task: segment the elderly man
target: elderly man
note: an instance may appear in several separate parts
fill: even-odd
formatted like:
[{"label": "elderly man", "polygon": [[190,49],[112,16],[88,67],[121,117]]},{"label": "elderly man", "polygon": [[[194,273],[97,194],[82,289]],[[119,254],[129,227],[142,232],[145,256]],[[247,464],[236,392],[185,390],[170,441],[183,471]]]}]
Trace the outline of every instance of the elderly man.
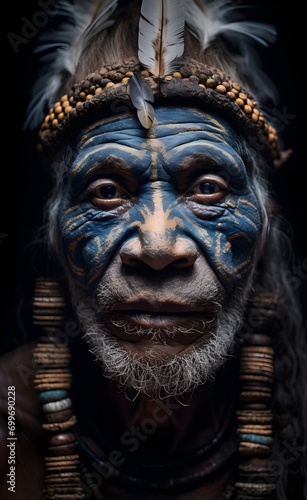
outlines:
[{"label": "elderly man", "polygon": [[[270,172],[288,159],[275,129],[262,107],[272,90],[259,69],[247,64],[242,34],[266,44],[275,34],[269,25],[230,21],[227,3],[171,2],[103,2],[99,5],[62,3],[59,15],[63,22],[51,44],[42,36],[42,55],[46,48],[48,65],[34,90],[25,127],[39,128],[38,147],[53,184],[46,206],[46,241],[49,252],[42,276],[37,276],[33,292],[33,315],[34,341],[3,357],[3,387],[8,390],[7,422],[9,434],[2,433],[9,457],[2,466],[6,476],[0,488],[2,496],[14,491],[17,499],[179,499],[265,499],[302,498],[306,476],[306,403],[297,399],[304,382],[306,343],[303,336],[300,306],[287,279],[288,266],[280,251],[285,240],[268,181]],[[221,40],[235,32],[239,49],[232,55]],[[42,118],[46,102],[49,109]]]}]

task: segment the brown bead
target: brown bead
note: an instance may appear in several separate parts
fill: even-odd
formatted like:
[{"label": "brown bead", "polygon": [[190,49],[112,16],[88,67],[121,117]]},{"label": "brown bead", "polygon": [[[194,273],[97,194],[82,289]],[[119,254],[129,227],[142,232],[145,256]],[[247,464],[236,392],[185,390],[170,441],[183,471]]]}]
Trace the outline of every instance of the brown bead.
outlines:
[{"label": "brown bead", "polygon": [[110,88],[114,86],[115,84],[112,82],[108,82],[105,87],[106,88]]},{"label": "brown bead", "polygon": [[221,85],[217,85],[216,89],[219,93],[224,94],[226,94],[227,90],[225,86],[220,84]]},{"label": "brown bead", "polygon": [[254,333],[247,338],[247,344],[250,345],[269,346],[272,344],[272,341],[270,336],[264,334],[258,333]]},{"label": "brown bead", "polygon": [[207,87],[211,88],[215,88],[217,84],[215,80],[212,78],[208,78],[205,83]]},{"label": "brown bead", "polygon": [[68,114],[74,109],[70,106],[67,106],[65,109],[64,113],[67,114]]},{"label": "brown bead", "polygon": [[51,437],[49,442],[50,442],[51,445],[61,445],[75,442],[75,437],[73,433],[70,433],[69,432],[65,433],[57,434]]},{"label": "brown bead", "polygon": [[48,447],[48,451],[53,455],[59,456],[60,455],[72,454],[74,452],[75,448],[75,443],[70,444],[66,445],[52,446]]},{"label": "brown bead", "polygon": [[68,420],[64,422],[52,423],[44,423],[42,424],[42,428],[47,431],[54,432],[60,432],[64,430],[66,430],[72,427],[76,424],[77,421],[75,416],[73,414]]},{"label": "brown bead", "polygon": [[239,107],[243,107],[244,105],[244,101],[240,98],[236,98],[235,103],[236,101],[236,103]]},{"label": "brown bead", "polygon": [[244,110],[246,114],[250,115],[252,114],[252,110],[251,106],[250,106],[246,104],[245,106],[244,104]]},{"label": "brown bead", "polygon": [[233,81],[232,86],[235,90],[239,91],[241,90],[241,86],[236,82],[234,82]]},{"label": "brown bead", "polygon": [[173,77],[181,79],[182,77],[181,73],[177,71],[176,71],[174,72],[173,73]]},{"label": "brown bead", "polygon": [[69,455],[65,455],[57,457],[45,457],[45,459],[46,463],[50,464],[54,464],[64,462],[64,461],[68,463],[78,463],[79,457],[77,454],[73,454]]},{"label": "brown bead", "polygon": [[95,91],[95,95],[98,95],[103,92],[103,91],[101,87],[98,87]]},{"label": "brown bead", "polygon": [[245,102],[247,101],[247,97],[246,94],[245,94],[241,92],[240,92],[238,96],[238,97],[244,101]]},{"label": "brown bead", "polygon": [[230,90],[231,86],[229,82],[225,81],[222,81],[221,84],[222,85],[226,88],[227,91]]},{"label": "brown bead", "polygon": [[72,413],[73,412],[69,409],[58,412],[46,413],[46,420],[47,418],[48,422],[62,422],[67,420],[71,417]]},{"label": "brown bead", "polygon": [[227,92],[227,96],[228,96],[230,100],[235,100],[236,96],[234,92],[230,91]]},{"label": "brown bead", "polygon": [[100,68],[98,72],[100,74],[98,75],[105,76],[106,76],[108,72],[106,68],[105,67],[101,67],[103,68]]},{"label": "brown bead", "polygon": [[64,109],[69,106],[70,106],[70,104],[68,100],[65,100],[62,104],[62,108],[64,108]]},{"label": "brown bead", "polygon": [[92,99],[93,95],[94,94],[89,94],[86,96],[86,100],[88,100]]}]

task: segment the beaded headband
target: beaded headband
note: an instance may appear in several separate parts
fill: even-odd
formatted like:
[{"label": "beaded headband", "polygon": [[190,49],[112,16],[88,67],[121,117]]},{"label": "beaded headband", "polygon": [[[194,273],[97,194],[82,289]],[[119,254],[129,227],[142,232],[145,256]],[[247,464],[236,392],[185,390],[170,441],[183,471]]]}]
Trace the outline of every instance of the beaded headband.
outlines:
[{"label": "beaded headband", "polygon": [[53,105],[43,122],[39,134],[41,145],[45,151],[51,153],[53,145],[63,140],[63,136],[73,130],[79,122],[105,112],[116,115],[121,108],[113,105],[127,103],[127,111],[134,107],[131,100],[131,82],[136,73],[140,75],[146,86],[150,89],[153,97],[151,102],[171,104],[192,104],[207,110],[215,110],[230,120],[238,131],[243,134],[251,146],[272,161],[277,167],[282,155],[279,145],[277,131],[268,122],[264,114],[259,108],[255,99],[237,83],[222,73],[219,69],[209,67],[192,59],[184,60],[179,69],[163,77],[155,77],[146,70],[135,57],[117,64],[107,65],[90,74],[79,83],[75,85]]}]

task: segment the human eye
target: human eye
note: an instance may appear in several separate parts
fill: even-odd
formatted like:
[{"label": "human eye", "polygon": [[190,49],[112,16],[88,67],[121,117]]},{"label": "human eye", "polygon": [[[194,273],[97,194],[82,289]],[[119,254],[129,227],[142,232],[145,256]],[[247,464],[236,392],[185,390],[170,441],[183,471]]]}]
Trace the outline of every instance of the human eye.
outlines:
[{"label": "human eye", "polygon": [[88,188],[88,197],[91,203],[98,208],[102,210],[109,210],[117,208],[121,206],[127,202],[130,198],[128,192],[117,182],[111,179],[98,179],[90,184]]},{"label": "human eye", "polygon": [[228,192],[228,186],[226,181],[222,177],[212,174],[204,174],[196,179],[193,183],[190,189],[186,192],[185,197],[190,201],[201,204],[209,205],[217,203],[222,201],[226,196]]}]

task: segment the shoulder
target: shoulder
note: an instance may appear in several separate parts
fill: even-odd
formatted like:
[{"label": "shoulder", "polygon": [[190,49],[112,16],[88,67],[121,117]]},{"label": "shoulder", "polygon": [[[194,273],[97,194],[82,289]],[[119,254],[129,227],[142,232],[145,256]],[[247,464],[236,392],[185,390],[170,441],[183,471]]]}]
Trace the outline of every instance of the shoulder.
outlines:
[{"label": "shoulder", "polygon": [[15,492],[14,499],[19,500],[29,498],[36,500],[41,500],[41,488],[43,477],[43,457],[44,443],[41,425],[41,409],[33,383],[35,368],[32,361],[32,350],[35,344],[26,344],[5,354],[0,357],[0,492],[0,497],[5,499],[8,492]]}]

